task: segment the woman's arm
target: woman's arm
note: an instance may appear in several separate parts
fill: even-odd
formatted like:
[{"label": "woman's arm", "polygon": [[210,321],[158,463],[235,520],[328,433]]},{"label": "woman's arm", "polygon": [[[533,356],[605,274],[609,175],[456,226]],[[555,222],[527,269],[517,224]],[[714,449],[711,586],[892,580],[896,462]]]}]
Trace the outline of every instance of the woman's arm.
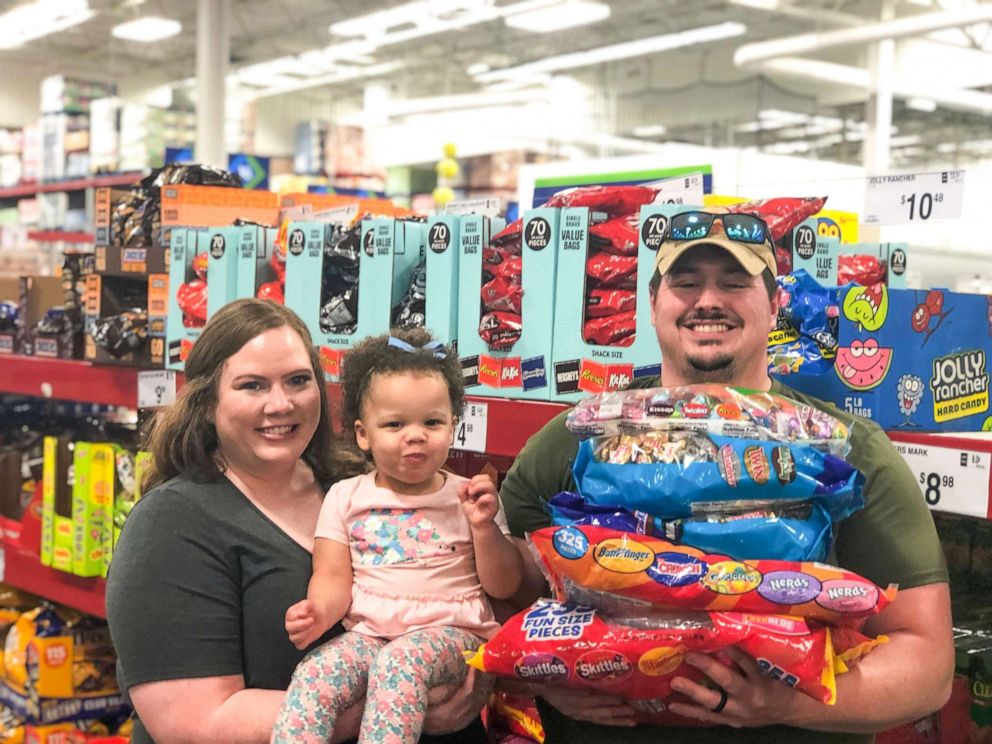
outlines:
[{"label": "woman's arm", "polygon": [[[131,700],[143,724],[157,744],[205,744],[222,741],[231,744],[265,744],[270,741],[272,730],[286,692],[275,690],[245,689],[242,676],[236,675],[223,676],[153,682],[134,686],[129,692]],[[342,742],[357,736],[363,706],[359,704],[342,713],[336,724],[333,741]]]},{"label": "woman's arm", "polygon": [[518,589],[522,580],[523,568],[521,557],[515,546],[501,531],[495,521],[499,508],[499,501],[495,485],[489,476],[480,474],[460,486],[458,495],[470,525],[476,561],[476,569],[481,584],[486,593],[495,598],[506,599],[512,596]]},{"label": "woman's arm", "polygon": [[286,630],[291,640],[298,649],[306,648],[342,619],[351,605],[353,576],[349,545],[332,540],[318,537],[315,541],[313,555],[313,572],[309,583],[307,598],[289,607],[286,614]]}]

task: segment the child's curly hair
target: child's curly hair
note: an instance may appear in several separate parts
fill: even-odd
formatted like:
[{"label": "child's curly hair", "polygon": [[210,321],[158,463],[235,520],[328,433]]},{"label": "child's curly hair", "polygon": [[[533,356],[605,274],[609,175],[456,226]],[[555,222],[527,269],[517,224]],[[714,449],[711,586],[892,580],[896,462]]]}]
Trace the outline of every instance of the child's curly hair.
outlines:
[{"label": "child's curly hair", "polygon": [[[450,348],[442,346],[435,350],[424,346],[436,340],[429,331],[421,328],[405,329],[394,328],[391,333],[365,338],[345,354],[341,376],[342,390],[342,419],[345,433],[352,432],[355,421],[361,418],[361,407],[373,375],[406,372],[426,373],[437,372],[442,376],[447,386],[453,414],[456,418],[461,416],[464,408],[464,384],[460,362]],[[389,344],[390,337],[414,348],[412,352]],[[435,356],[436,352],[444,357]]]}]

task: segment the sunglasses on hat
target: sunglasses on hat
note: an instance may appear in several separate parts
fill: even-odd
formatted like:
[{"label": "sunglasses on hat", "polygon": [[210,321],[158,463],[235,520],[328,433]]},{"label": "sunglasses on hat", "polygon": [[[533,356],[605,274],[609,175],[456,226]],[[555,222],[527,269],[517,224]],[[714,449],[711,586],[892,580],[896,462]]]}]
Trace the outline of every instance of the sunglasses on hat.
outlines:
[{"label": "sunglasses on hat", "polygon": [[748,214],[739,213],[716,214],[699,211],[690,211],[676,214],[670,218],[666,231],[665,239],[675,241],[688,241],[701,239],[708,235],[716,221],[720,221],[728,239],[742,243],[762,244],[770,241],[770,232],[768,226],[761,218]]}]

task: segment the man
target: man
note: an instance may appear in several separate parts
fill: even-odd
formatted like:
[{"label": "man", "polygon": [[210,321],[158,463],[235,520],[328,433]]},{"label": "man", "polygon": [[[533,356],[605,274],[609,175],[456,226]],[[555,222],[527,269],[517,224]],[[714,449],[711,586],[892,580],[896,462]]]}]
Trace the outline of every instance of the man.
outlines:
[{"label": "man", "polygon": [[[949,696],[954,663],[947,574],[931,517],[910,471],[877,424],[848,415],[831,405],[796,392],[768,377],[766,352],[767,334],[774,325],[780,296],[774,280],[775,256],[764,222],[697,212],[673,216],[658,252],[651,285],[652,321],[662,354],[662,376],[639,386],[673,386],[711,382],[774,392],[811,404],[852,425],[850,462],[866,476],[866,507],[837,526],[837,541],[830,561],[883,585],[899,583],[898,598],[864,627],[867,634],[887,634],[889,642],[874,649],[850,672],[837,677],[837,704],[828,707],[763,675],[752,658],[732,648],[735,670],[700,654],[687,654],[686,661],[706,673],[724,693],[678,677],[672,686],[690,698],[693,704],[672,704],[671,711],[717,727],[713,728],[632,727],[632,711],[623,701],[600,694],[543,686],[539,701],[549,744],[724,742],[828,742],[832,744],[871,742],[873,733],[921,717],[941,707]],[[510,529],[525,557],[525,589],[518,598],[522,606],[548,591],[522,537],[550,523],[542,503],[557,492],[574,488],[571,471],[578,440],[565,429],[563,413],[534,435],[519,455],[502,486],[501,495]]]}]

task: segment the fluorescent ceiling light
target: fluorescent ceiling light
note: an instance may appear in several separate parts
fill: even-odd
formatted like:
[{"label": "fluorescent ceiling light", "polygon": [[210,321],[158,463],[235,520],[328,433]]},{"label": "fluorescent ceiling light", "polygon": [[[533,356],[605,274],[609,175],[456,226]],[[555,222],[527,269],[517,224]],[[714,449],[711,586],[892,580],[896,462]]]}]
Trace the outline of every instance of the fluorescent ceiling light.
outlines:
[{"label": "fluorescent ceiling light", "polygon": [[478,75],[487,72],[491,69],[490,65],[483,63],[475,63],[470,65],[466,69],[466,73],[471,76]]},{"label": "fluorescent ceiling light", "polygon": [[579,68],[624,59],[659,53],[674,49],[743,35],[747,29],[745,25],[729,21],[720,24],[636,40],[547,58],[515,67],[499,69],[475,77],[479,83],[488,83],[520,75]]},{"label": "fluorescent ceiling light", "polygon": [[937,103],[933,99],[922,97],[913,97],[906,100],[906,106],[911,109],[923,112],[934,112],[937,107]]},{"label": "fluorescent ceiling light", "polygon": [[667,128],[661,124],[653,124],[651,125],[640,126],[634,128],[631,133],[636,137],[642,137],[647,138],[661,136],[667,132]]},{"label": "fluorescent ceiling light", "polygon": [[20,6],[0,15],[0,49],[10,49],[39,38],[62,31],[85,22],[95,15],[95,11],[90,10],[87,0],[35,0],[35,2]]},{"label": "fluorescent ceiling light", "polygon": [[154,16],[147,16],[113,26],[111,33],[116,38],[145,43],[155,42],[179,34],[182,29],[181,23],[175,20]]},{"label": "fluorescent ceiling light", "polygon": [[591,2],[584,0],[569,0],[508,16],[503,20],[507,26],[519,30],[537,33],[549,33],[590,24],[604,20],[610,16],[611,11],[610,6],[600,2]]},{"label": "fluorescent ceiling light", "polygon": [[390,74],[403,66],[401,62],[389,62],[364,67],[340,68],[333,72],[312,77],[298,78],[294,81],[283,82],[265,89],[247,94],[249,99],[258,99],[325,85],[331,85],[344,82]]}]

